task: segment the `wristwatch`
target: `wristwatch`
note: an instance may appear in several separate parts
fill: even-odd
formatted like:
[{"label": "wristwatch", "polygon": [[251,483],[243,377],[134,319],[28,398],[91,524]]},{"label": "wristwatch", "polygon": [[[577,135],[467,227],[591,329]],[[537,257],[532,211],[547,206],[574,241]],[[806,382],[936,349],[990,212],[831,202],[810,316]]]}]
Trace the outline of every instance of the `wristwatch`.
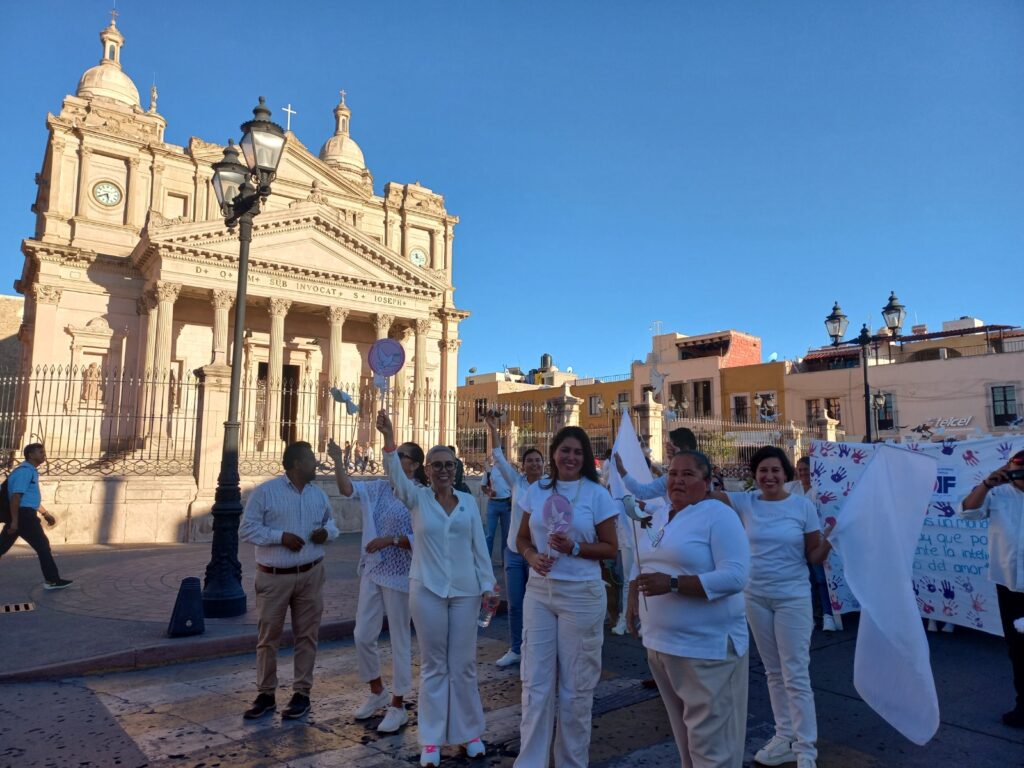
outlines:
[{"label": "wristwatch", "polygon": [[679,590],[678,577],[670,577],[670,592],[675,592],[676,594]]},{"label": "wristwatch", "polygon": [[579,542],[575,542],[570,554],[574,557],[580,557],[581,546]]}]

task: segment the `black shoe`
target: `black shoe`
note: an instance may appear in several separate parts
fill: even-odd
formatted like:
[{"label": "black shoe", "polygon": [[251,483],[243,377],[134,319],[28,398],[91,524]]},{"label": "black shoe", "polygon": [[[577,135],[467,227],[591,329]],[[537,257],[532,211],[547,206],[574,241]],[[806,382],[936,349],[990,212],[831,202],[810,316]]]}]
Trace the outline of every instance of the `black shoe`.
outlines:
[{"label": "black shoe", "polygon": [[310,709],[310,700],[308,696],[300,693],[294,693],[288,705],[282,712],[282,719],[297,719],[302,717],[308,713]]},{"label": "black shoe", "polygon": [[276,709],[276,702],[274,694],[259,693],[252,707],[245,711],[243,715],[244,719],[257,719]]},{"label": "black shoe", "polygon": [[56,581],[49,581],[45,582],[44,587],[45,590],[58,590],[63,589],[71,585],[74,581],[58,578]]},{"label": "black shoe", "polygon": [[1014,728],[1020,728],[1024,729],[1024,707],[1019,706],[1014,709],[1002,715],[1002,721],[1004,725]]}]

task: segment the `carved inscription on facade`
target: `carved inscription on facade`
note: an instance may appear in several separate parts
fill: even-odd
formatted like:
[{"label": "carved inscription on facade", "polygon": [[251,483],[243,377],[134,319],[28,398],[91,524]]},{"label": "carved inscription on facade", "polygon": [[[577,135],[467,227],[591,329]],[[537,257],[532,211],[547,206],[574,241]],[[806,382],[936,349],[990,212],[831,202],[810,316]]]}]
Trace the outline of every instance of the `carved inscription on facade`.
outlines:
[{"label": "carved inscription on facade", "polygon": [[[285,289],[293,292],[355,300],[391,307],[403,307],[412,306],[411,302],[403,297],[364,291],[343,286],[328,285],[286,278],[248,273],[248,284]],[[224,280],[237,281],[237,274],[234,270],[195,266],[195,274]]]}]

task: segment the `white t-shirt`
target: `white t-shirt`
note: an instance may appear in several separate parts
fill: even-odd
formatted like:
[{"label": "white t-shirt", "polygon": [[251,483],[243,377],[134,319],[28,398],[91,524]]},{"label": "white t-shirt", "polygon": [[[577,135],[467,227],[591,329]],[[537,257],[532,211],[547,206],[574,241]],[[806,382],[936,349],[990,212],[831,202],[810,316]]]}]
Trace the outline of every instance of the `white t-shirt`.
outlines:
[{"label": "white t-shirt", "polygon": [[[524,510],[530,514],[530,529],[533,545],[540,553],[556,555],[556,560],[549,573],[549,578],[571,581],[601,580],[600,563],[595,560],[576,557],[551,550],[548,544],[549,532],[543,514],[544,503],[555,489],[540,487],[551,482],[545,478],[530,486],[524,498],[517,501]],[[592,543],[597,541],[596,526],[606,520],[616,517],[617,511],[609,492],[601,484],[582,478],[574,482],[557,481],[557,493],[572,503],[573,512],[570,528],[566,535],[572,540],[581,543]],[[531,569],[530,580],[544,578]]]},{"label": "white t-shirt", "polygon": [[[662,653],[689,658],[724,660],[728,655],[728,639],[732,640],[736,654],[742,656],[749,646],[743,591],[747,583],[750,565],[750,550],[746,534],[734,510],[714,499],[707,499],[680,511],[668,522],[668,510],[660,510],[654,515],[651,527],[637,537],[644,573],[660,572],[671,576],[698,575],[708,599],[672,593],[640,599],[640,613],[644,646]],[[634,562],[632,578],[638,577],[639,569]]]},{"label": "white t-shirt", "polygon": [[751,567],[747,592],[753,595],[772,598],[797,597],[810,594],[805,549],[805,534],[821,530],[815,506],[807,497],[791,494],[780,501],[767,501],[761,498],[761,492],[756,490],[749,492],[731,492],[727,494],[732,505],[739,514],[745,528],[750,545]]}]

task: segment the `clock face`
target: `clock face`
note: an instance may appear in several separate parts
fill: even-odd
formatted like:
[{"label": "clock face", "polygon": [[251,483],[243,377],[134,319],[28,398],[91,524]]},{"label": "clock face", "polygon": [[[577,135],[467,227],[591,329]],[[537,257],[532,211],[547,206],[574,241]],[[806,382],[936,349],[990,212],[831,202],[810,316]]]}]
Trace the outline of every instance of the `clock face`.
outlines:
[{"label": "clock face", "polygon": [[99,182],[94,186],[93,191],[94,198],[101,204],[107,206],[114,206],[121,202],[122,196],[121,189],[111,182]]},{"label": "clock face", "polygon": [[415,265],[421,267],[425,265],[427,260],[425,252],[419,248],[415,248],[409,254],[411,262]]}]

